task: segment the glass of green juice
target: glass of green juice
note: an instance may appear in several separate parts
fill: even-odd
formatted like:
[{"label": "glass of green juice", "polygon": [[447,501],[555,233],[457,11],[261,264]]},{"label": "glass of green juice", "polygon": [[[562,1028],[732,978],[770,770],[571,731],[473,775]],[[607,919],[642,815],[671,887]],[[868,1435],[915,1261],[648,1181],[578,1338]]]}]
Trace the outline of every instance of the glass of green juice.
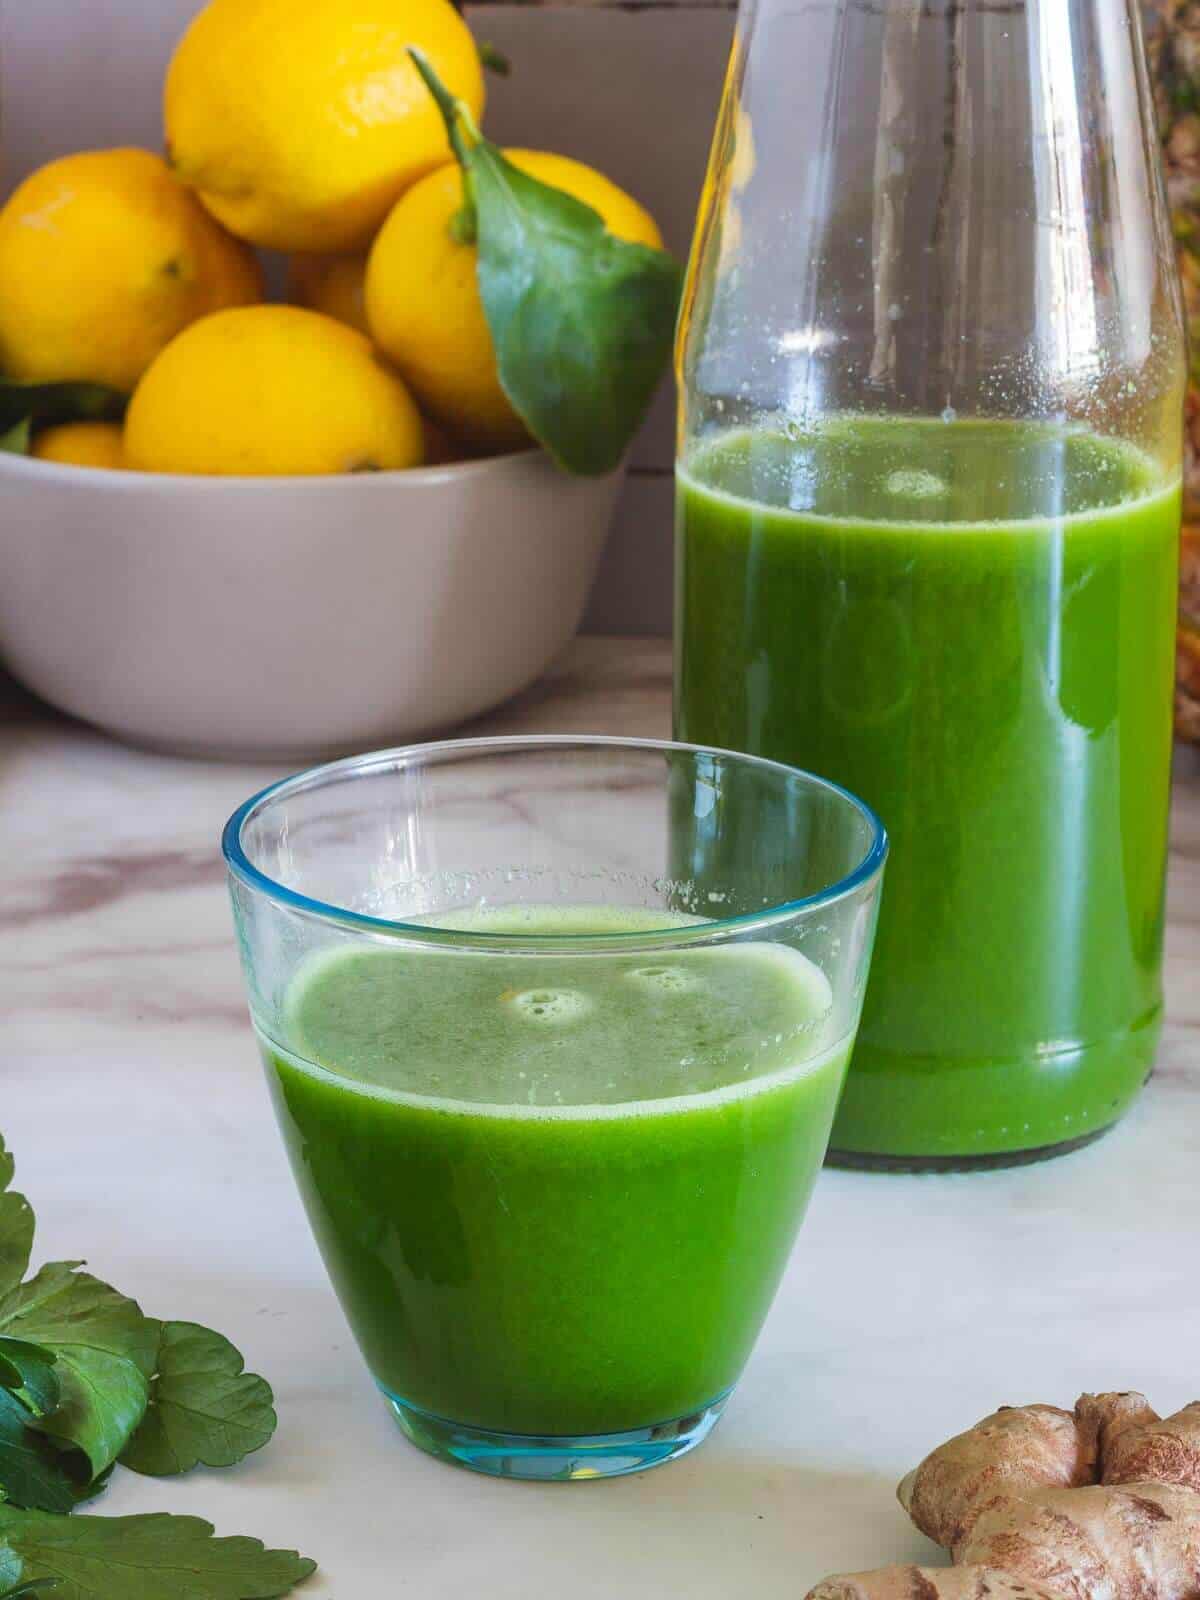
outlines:
[{"label": "glass of green juice", "polygon": [[665,742],[551,737],[460,741],[399,749],[334,763],[271,787],[236,811],[223,835],[238,941],[271,1094],[302,1199],[333,1284],[374,1379],[407,1437],[433,1455],[500,1477],[555,1479],[617,1475],[668,1460],[700,1443],[718,1420],[769,1309],[823,1159],[862,1004],[886,850],[884,830],[868,808],[840,787],[771,761]]}]

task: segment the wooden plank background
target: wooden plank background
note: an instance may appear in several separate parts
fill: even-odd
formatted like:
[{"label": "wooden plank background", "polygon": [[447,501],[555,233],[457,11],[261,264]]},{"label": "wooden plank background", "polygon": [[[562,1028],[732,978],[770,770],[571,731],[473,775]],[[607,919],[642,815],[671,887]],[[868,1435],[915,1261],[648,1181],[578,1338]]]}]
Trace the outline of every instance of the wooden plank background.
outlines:
[{"label": "wooden plank background", "polygon": [[[595,165],[632,192],[658,219],[670,248],[685,256],[735,19],[728,0],[630,0],[618,5],[599,0],[556,0],[550,4],[483,3],[466,7],[473,30],[509,55],[514,71],[507,81],[491,75],[486,130],[500,142],[554,148]],[[0,0],[0,102],[3,108],[3,175],[6,189],[35,165],[71,150],[125,143],[161,145],[159,98],[162,73],[177,37],[202,0]],[[640,437],[586,624],[591,631],[650,634],[670,632],[673,401],[667,385]]]}]

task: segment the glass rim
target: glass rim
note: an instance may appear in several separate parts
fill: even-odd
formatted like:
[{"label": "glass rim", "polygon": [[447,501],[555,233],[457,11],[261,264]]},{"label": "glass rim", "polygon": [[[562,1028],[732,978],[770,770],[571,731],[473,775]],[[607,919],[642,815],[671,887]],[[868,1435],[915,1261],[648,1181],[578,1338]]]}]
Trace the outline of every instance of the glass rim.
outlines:
[{"label": "glass rim", "polygon": [[[413,940],[434,946],[491,950],[605,949],[712,941],[829,906],[857,892],[882,870],[890,847],[882,820],[866,802],[836,782],[782,762],[718,747],[661,739],[585,734],[486,736],[403,745],[345,757],[302,770],[268,785],[244,801],[227,820],[220,839],[228,874],[286,909],[360,933]],[[756,911],[679,926],[600,934],[489,933],[372,916],[300,893],[251,863],[241,842],[245,824],[279,798],[316,789],[345,778],[356,779],[422,759],[582,748],[598,750],[715,756],[765,770],[834,795],[866,821],[870,844],[854,868],[821,890]]]}]

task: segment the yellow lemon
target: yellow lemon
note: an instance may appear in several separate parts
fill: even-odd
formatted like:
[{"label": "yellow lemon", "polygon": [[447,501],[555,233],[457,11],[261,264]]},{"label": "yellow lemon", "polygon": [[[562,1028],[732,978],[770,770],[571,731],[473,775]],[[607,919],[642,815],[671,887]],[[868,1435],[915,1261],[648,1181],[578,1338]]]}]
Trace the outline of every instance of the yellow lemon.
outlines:
[{"label": "yellow lemon", "polygon": [[288,299],[293,303],[332,317],[365,334],[369,333],[365,310],[365,289],[366,257],[364,253],[332,255],[293,255],[289,262],[287,287]]},{"label": "yellow lemon", "polygon": [[[374,339],[402,372],[423,408],[481,449],[505,449],[520,445],[528,436],[500,386],[493,347],[477,285],[475,246],[456,241],[450,222],[463,203],[462,176],[457,164],[447,165],[421,180],[400,199],[381,230],[369,257],[366,290],[367,316]],[[662,236],[650,215],[624,191],[585,164],[557,154],[516,149],[504,152],[517,167],[548,185],[564,190],[598,211],[612,233],[625,240],[660,248]]]},{"label": "yellow lemon", "polygon": [[197,322],[164,350],[137,387],[126,420],[126,451],[131,465],[141,470],[212,475],[311,475],[404,468],[420,464],[423,454],[421,418],[402,381],[382,364],[366,338],[334,320],[300,308],[271,305],[227,311]]},{"label": "yellow lemon", "polygon": [[261,271],[251,251],[226,234],[154,154],[137,148],[84,152],[53,161],[25,179],[0,211],[0,367],[9,377],[30,381],[91,380],[128,392],[161,349],[187,324],[213,311],[262,299]]},{"label": "yellow lemon", "polygon": [[50,426],[38,433],[31,448],[31,455],[39,460],[70,465],[112,469],[120,469],[126,466],[122,428],[120,424],[99,422],[78,422]]},{"label": "yellow lemon", "polygon": [[228,228],[254,243],[288,251],[338,252],[364,248],[400,192],[449,155],[442,117],[406,51],[409,44],[422,48],[445,85],[479,116],[485,95],[476,43],[448,0],[212,0],[186,31],[169,68],[165,94],[166,131],[172,167]]}]

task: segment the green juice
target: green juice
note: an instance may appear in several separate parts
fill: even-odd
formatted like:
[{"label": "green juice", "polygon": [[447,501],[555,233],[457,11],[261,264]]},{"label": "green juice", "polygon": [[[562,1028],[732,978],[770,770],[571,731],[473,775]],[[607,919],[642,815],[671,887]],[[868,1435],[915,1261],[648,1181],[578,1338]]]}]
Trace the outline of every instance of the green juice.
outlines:
[{"label": "green juice", "polygon": [[[497,1432],[559,1436],[615,1433],[688,1416],[721,1397],[736,1381],[772,1299],[825,1152],[850,1040],[830,1037],[831,993],[823,973],[779,943],[750,943],[647,955],[498,954],[371,946],[322,957],[298,975],[287,1006],[289,1049],[262,1039],[276,1109],[317,1240],[367,1362],[385,1394],[432,1416]],[[453,919],[492,933],[604,935],[664,927],[668,913],[599,908],[519,907]]]},{"label": "green juice", "polygon": [[811,434],[746,430],[697,447],[679,474],[677,558],[677,736],[785,760],[840,782],[880,812],[892,843],[865,1011],[832,1145],[855,1158],[973,1159],[1042,1150],[1095,1135],[1127,1110],[1151,1068],[1162,1017],[1161,958],[1180,492],[1139,452],[1081,431],[1028,424],[838,419]]}]

